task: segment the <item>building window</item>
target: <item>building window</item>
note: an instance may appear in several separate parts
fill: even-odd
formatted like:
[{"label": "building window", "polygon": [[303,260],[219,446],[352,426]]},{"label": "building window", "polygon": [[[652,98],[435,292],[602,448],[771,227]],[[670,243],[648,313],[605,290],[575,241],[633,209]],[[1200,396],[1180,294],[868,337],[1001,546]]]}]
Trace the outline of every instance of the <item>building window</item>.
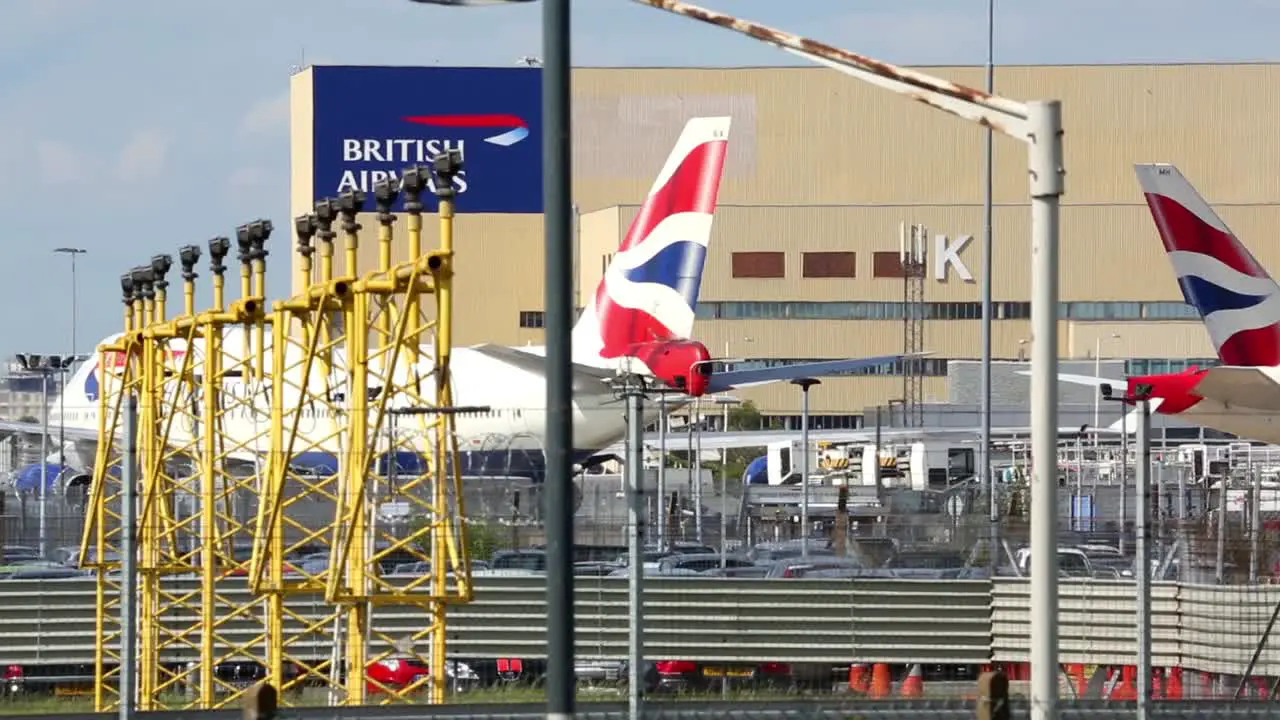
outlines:
[{"label": "building window", "polygon": [[854,278],[856,269],[856,254],[852,252],[807,252],[802,254],[802,276],[806,278]]},{"label": "building window", "polygon": [[[799,319],[822,320],[903,320],[907,305],[899,301],[765,302],[742,301],[701,302],[695,311],[698,319]],[[1059,304],[1059,319],[1094,321],[1185,320],[1171,302],[1123,302],[1068,302]],[[979,320],[982,316],[981,302],[924,302],[922,309],[924,318],[930,320]],[[1031,304],[1027,302],[1000,302],[994,304],[995,320],[1025,320],[1031,317]]]},{"label": "building window", "polygon": [[732,277],[737,278],[785,278],[785,255],[781,252],[734,252],[732,256]]},{"label": "building window", "polygon": [[1200,318],[1199,314],[1195,307],[1183,302],[1149,302],[1144,304],[1143,314],[1145,319],[1166,320],[1195,320]]},{"label": "building window", "polygon": [[1060,304],[1059,317],[1063,319],[1094,320],[1137,320],[1142,318],[1142,303],[1134,302],[1070,302]]},{"label": "building window", "polygon": [[545,316],[543,311],[519,311],[519,327],[523,328],[536,329],[544,328]]},{"label": "building window", "polygon": [[873,276],[877,278],[903,278],[905,274],[901,260],[900,253],[895,251],[881,251],[873,253]]},{"label": "building window", "polygon": [[1137,359],[1125,361],[1125,375],[1130,376],[1138,376],[1155,374],[1176,373],[1184,372],[1193,368],[1203,369],[1220,365],[1220,361],[1214,358],[1200,358],[1184,359],[1161,358],[1157,359]]},{"label": "building window", "polygon": [[[713,374],[741,370],[752,370],[791,366],[807,363],[828,362],[838,358],[760,358],[744,360],[739,362],[722,363],[718,362],[713,364]],[[841,374],[851,376],[900,376],[904,374],[904,361],[897,361],[861,368]],[[933,377],[946,377],[948,359],[928,357],[911,360],[923,375]]]},{"label": "building window", "polygon": [[995,319],[1029,319],[1031,315],[1031,304],[1028,302],[1002,302],[996,304],[995,311],[996,309]]}]

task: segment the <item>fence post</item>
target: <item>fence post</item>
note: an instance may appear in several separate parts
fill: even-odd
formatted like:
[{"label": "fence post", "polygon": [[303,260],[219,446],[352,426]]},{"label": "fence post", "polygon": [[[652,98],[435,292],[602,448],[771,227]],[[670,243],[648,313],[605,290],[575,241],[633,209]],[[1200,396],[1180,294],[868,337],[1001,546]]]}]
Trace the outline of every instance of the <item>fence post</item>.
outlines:
[{"label": "fence post", "polygon": [[261,682],[246,691],[243,699],[242,716],[243,720],[274,720],[277,710],[277,692],[273,685],[267,682]]},{"label": "fence post", "polygon": [[976,711],[976,720],[1010,720],[1010,710],[1008,700],[1008,678],[1002,671],[983,672],[978,679],[978,693]]}]

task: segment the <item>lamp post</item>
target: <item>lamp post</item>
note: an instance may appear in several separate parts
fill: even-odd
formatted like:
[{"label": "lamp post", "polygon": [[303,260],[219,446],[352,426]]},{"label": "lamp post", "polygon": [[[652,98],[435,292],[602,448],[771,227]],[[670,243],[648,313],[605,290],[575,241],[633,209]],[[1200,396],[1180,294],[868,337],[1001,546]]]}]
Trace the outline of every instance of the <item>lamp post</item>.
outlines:
[{"label": "lamp post", "polygon": [[[545,260],[545,320],[547,396],[546,415],[547,485],[547,601],[549,609],[547,640],[547,716],[549,720],[569,720],[574,714],[575,699],[572,543],[572,455],[573,451],[572,328],[575,313],[573,265],[571,117],[571,20],[569,0],[542,0],[542,121]],[[513,5],[531,0],[413,0],[420,3],[456,6],[479,5]]]},{"label": "lamp post", "polygon": [[[984,170],[983,239],[981,291],[982,314],[981,337],[982,354],[981,381],[981,436],[980,469],[989,501],[989,539],[992,576],[998,565],[996,549],[1000,544],[999,533],[1000,509],[991,459],[991,405],[992,339],[993,305],[992,296],[993,254],[993,130],[988,124],[984,132],[985,165]],[[987,29],[986,92],[994,95],[994,12],[995,0],[987,0]]]},{"label": "lamp post", "polygon": [[[721,570],[727,566],[726,557],[727,515],[728,502],[727,491],[727,448],[722,448],[721,466],[720,471],[721,493],[720,526],[719,551]],[[729,408],[742,403],[739,399],[725,395],[714,397],[714,402],[722,406],[726,431],[728,428]]]},{"label": "lamp post", "polygon": [[[1100,396],[1095,394],[1093,425],[1094,432],[1093,437],[1093,444],[1096,450],[1099,443],[1099,435],[1098,431],[1100,420]],[[1094,377],[1100,377],[1100,366],[1102,342],[1103,340],[1102,336],[1097,336],[1095,340],[1094,363]],[[1116,333],[1112,333],[1108,339],[1117,340],[1121,338],[1120,334]]]},{"label": "lamp post", "polygon": [[[77,353],[77,326],[78,316],[76,259],[78,255],[87,254],[87,250],[82,248],[68,246],[55,248],[52,253],[68,255],[70,259],[70,284],[71,311],[70,315],[71,325],[70,331],[71,335],[70,353],[73,363]],[[65,391],[65,382],[60,383],[59,401],[60,405],[59,430],[59,466],[65,466]],[[60,380],[65,381],[65,375]]]},{"label": "lamp post", "polygon": [[817,378],[797,378],[790,382],[800,387],[802,391],[802,425],[801,432],[802,436],[801,491],[801,520],[802,532],[801,557],[807,559],[809,554],[808,542],[809,534],[809,475],[810,471],[809,434],[809,391],[812,386],[821,384]]},{"label": "lamp post", "polygon": [[[49,413],[49,378],[52,374],[64,372],[73,360],[72,356],[25,354],[15,356],[26,373],[39,375],[41,379],[41,428],[40,483],[38,493],[39,517],[38,521],[39,551],[42,559],[47,557],[48,544],[47,529],[47,495],[49,482],[48,471]],[[59,467],[61,472],[62,465],[60,461]]]}]

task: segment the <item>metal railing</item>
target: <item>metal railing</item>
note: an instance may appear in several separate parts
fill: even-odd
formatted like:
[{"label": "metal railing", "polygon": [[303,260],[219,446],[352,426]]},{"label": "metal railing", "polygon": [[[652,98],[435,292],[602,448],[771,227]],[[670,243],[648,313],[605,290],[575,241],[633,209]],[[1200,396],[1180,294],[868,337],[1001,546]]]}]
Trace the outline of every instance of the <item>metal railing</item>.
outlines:
[{"label": "metal railing", "polygon": [[[1029,593],[1027,580],[782,580],[650,577],[645,586],[645,656],[711,662],[756,661],[827,664],[859,662],[966,664],[1026,661],[1029,655]],[[1231,674],[1242,673],[1265,632],[1268,619],[1280,597],[1280,586],[1199,586],[1162,583],[1153,592],[1153,665]],[[7,664],[93,663],[95,623],[92,581],[73,579],[0,582],[0,662]],[[450,648],[455,657],[545,657],[546,609],[542,577],[477,577],[475,602],[451,611]],[[1132,582],[1064,581],[1061,586],[1061,663],[1131,665],[1136,647],[1135,591]],[[578,657],[586,659],[626,659],[628,639],[627,579],[579,577],[576,582],[576,644]],[[428,622],[419,610],[408,607],[377,607],[374,612],[374,627],[392,637],[408,636]],[[1254,675],[1280,676],[1280,649],[1266,643]],[[323,608],[321,597],[290,599],[290,605],[304,617]],[[253,623],[246,623],[242,633],[228,629],[229,639],[250,642]],[[327,656],[331,649],[319,635],[315,642],[316,656]],[[178,650],[172,661],[190,660]]]}]

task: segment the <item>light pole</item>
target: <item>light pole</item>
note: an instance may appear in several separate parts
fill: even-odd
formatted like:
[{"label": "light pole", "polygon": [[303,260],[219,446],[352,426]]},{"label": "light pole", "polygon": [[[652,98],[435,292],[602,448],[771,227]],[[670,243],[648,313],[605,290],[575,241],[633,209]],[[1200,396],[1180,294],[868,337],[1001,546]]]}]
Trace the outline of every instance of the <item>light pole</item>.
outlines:
[{"label": "light pole", "polygon": [[1030,201],[1031,323],[1033,332],[1031,402],[1033,456],[1038,460],[1032,468],[1031,539],[1033,573],[1031,583],[1031,685],[1029,694],[1033,720],[1058,719],[1058,630],[1057,475],[1056,458],[1058,407],[1058,342],[1060,197],[1066,192],[1061,101],[1056,100],[1021,102],[971,88],[750,21],[711,11],[680,0],[634,0],[684,17],[734,31],[864,82],[925,104],[968,121],[980,123],[1025,144]]},{"label": "light pole", "polygon": [[695,512],[695,539],[698,544],[702,544],[704,539],[702,514],[703,508],[703,499],[701,477],[701,427],[700,398],[695,398],[693,405],[693,422],[691,426],[692,432],[696,433],[691,444],[693,452],[693,462],[691,463],[693,475],[692,493]]},{"label": "light pole", "polygon": [[807,559],[809,554],[808,542],[809,534],[809,484],[810,462],[809,431],[809,391],[812,386],[821,384],[817,378],[797,378],[790,382],[800,387],[802,391],[802,424],[801,433],[802,437],[801,490],[801,520],[802,532],[801,557]]},{"label": "light pole", "polygon": [[[989,498],[989,535],[991,566],[993,578],[998,565],[996,550],[1000,543],[999,506],[991,460],[991,382],[993,305],[992,297],[993,249],[993,130],[988,124],[984,133],[985,168],[984,173],[983,235],[983,250],[981,292],[982,314],[981,337],[982,352],[981,383],[981,471]],[[987,38],[986,93],[994,94],[994,0],[987,0]]]},{"label": "light pole", "polygon": [[[1099,443],[1099,435],[1098,431],[1100,420],[1100,394],[1095,394],[1093,425],[1093,444],[1096,450]],[[1100,377],[1100,366],[1102,343],[1103,337],[1098,335],[1095,339],[1094,364],[1094,377]],[[1117,340],[1121,338],[1120,334],[1116,333],[1112,333],[1108,339]]]},{"label": "light pole", "polygon": [[[69,256],[70,261],[71,335],[70,353],[73,362],[77,355],[77,327],[78,315],[76,259],[78,255],[87,254],[87,250],[82,248],[68,246],[55,248],[52,252]],[[59,466],[65,466],[65,391],[65,375],[60,377],[59,401],[60,405],[59,430]]]},{"label": "light pole", "polygon": [[[720,473],[721,491],[720,526],[719,552],[721,569],[726,568],[727,509],[728,505],[727,483],[728,479],[727,468],[727,448],[722,448],[722,453]],[[722,406],[726,432],[728,428],[729,411],[730,407],[741,403],[739,399],[729,396],[721,395],[715,397],[714,402]]]},{"label": "light pole", "polygon": [[[571,17],[569,0],[542,0],[542,123],[545,262],[546,417],[547,551],[547,601],[549,610],[547,640],[547,720],[571,720],[575,706],[573,573],[572,560],[573,528],[572,455],[573,451],[572,328],[575,319],[572,209],[571,96]],[[413,0],[420,3],[443,5],[512,5],[530,0]]]},{"label": "light pole", "polygon": [[[41,379],[41,429],[40,482],[38,493],[39,517],[38,521],[39,551],[42,559],[47,557],[48,544],[47,521],[47,497],[49,481],[48,469],[49,413],[49,376],[55,373],[62,373],[73,360],[72,356],[29,354],[24,353],[16,356],[24,371],[31,374],[38,374]],[[59,467],[61,472],[62,466],[61,461]]]}]

